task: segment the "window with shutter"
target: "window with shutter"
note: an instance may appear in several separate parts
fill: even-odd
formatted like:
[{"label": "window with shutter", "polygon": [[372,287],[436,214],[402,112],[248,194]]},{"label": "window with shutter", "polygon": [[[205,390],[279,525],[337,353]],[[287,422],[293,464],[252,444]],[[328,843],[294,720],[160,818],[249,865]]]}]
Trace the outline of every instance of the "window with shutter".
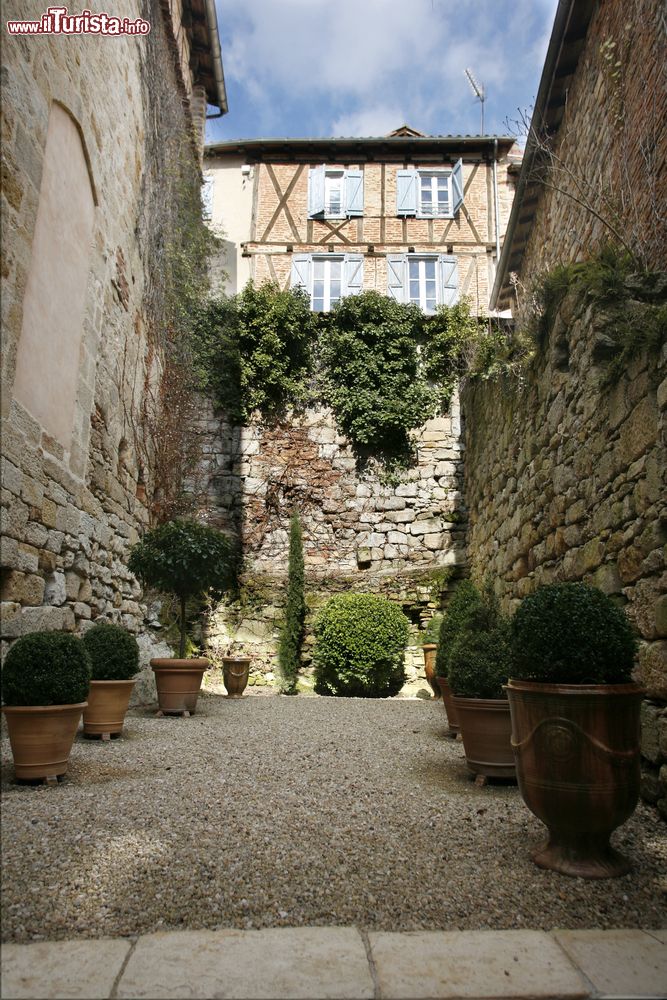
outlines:
[{"label": "window with shutter", "polygon": [[399,170],[397,173],[397,215],[402,216],[415,215],[417,211],[417,189],[418,175],[417,171],[413,169],[407,170]]},{"label": "window with shutter", "polygon": [[308,293],[313,311],[327,312],[343,297],[361,292],[363,288],[363,256],[359,254],[335,255],[326,253],[326,255],[294,255],[292,261],[291,284],[293,288],[301,288]]},{"label": "window with shutter", "polygon": [[456,257],[448,255],[387,255],[388,294],[400,302],[410,302],[417,305],[424,312],[431,315],[439,305],[454,305],[458,300],[458,271]]},{"label": "window with shutter", "polygon": [[341,218],[363,216],[364,199],[363,173],[359,170],[345,170],[341,168],[322,165],[310,168],[309,175],[308,198],[308,217],[313,218]]},{"label": "window with shutter", "polygon": [[462,159],[460,159],[452,170],[424,170],[410,169],[397,171],[397,216],[413,216],[419,218],[452,218],[459,210],[463,202]]},{"label": "window with shutter", "polygon": [[406,259],[405,255],[387,255],[387,280],[388,294],[400,303],[406,301],[406,283],[405,279],[406,265]]}]

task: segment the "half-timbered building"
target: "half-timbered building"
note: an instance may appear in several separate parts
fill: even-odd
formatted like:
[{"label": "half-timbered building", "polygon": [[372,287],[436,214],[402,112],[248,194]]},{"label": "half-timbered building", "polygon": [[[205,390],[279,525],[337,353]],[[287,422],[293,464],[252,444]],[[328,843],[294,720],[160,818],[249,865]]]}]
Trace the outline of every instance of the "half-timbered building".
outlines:
[{"label": "half-timbered building", "polygon": [[514,173],[518,159],[512,138],[504,136],[425,136],[405,126],[383,138],[257,139],[220,142],[206,148],[206,163],[212,223],[224,231],[223,288],[233,294],[248,281],[274,280],[282,287],[301,287],[309,294],[313,310],[327,311],[343,296],[372,288],[405,302],[416,302],[426,313],[466,295],[477,313],[486,313],[514,191]]}]

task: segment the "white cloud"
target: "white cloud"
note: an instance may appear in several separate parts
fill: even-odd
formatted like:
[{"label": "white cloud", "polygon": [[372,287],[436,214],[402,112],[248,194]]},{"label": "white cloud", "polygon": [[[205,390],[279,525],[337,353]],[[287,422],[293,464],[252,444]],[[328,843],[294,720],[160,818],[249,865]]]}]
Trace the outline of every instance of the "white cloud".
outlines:
[{"label": "white cloud", "polygon": [[[448,132],[460,130],[463,121],[472,128],[479,118],[463,72],[468,65],[487,89],[489,106],[523,72],[535,79],[543,58],[547,31],[557,0],[316,0],[218,0],[225,72],[228,81],[243,87],[263,123],[285,121],[285,109],[296,104],[313,106],[307,131],[316,134],[383,134],[405,121],[423,131]],[[285,126],[272,130],[285,133]]]}]

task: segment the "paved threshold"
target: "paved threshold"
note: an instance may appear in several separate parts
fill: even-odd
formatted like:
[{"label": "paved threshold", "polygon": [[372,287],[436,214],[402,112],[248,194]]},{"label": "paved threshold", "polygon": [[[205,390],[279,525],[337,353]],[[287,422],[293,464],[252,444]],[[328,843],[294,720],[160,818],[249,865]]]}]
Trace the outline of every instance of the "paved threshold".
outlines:
[{"label": "paved threshold", "polygon": [[131,939],[93,939],[2,946],[2,1000],[53,1000],[100,1000],[130,998],[153,1000],[224,1000],[431,1000],[514,998],[518,1000],[593,998],[664,998],[667,994],[667,930],[552,931],[366,932],[351,926],[242,930],[162,932]]}]

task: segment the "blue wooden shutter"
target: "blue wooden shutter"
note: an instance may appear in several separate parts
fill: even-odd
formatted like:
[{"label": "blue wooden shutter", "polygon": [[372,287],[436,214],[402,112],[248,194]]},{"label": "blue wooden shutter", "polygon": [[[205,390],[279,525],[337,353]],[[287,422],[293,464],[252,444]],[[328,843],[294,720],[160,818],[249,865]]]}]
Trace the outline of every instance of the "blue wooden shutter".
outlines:
[{"label": "blue wooden shutter", "polygon": [[418,173],[415,169],[397,170],[397,215],[401,216],[416,215],[417,210],[418,196],[417,190],[418,184]]},{"label": "blue wooden shutter", "polygon": [[387,255],[387,281],[388,295],[392,297],[399,302],[406,302],[406,283],[405,279],[406,269],[406,259],[405,255]]},{"label": "blue wooden shutter", "polygon": [[325,165],[312,167],[309,172],[308,199],[308,217],[314,217],[324,215],[325,205]]},{"label": "blue wooden shutter", "polygon": [[291,279],[291,287],[303,289],[309,296],[311,292],[311,281],[312,259],[310,255],[304,254],[300,254],[292,256]]},{"label": "blue wooden shutter", "polygon": [[347,170],[345,176],[345,192],[346,214],[349,216],[363,216],[364,196],[363,173],[359,170]]},{"label": "blue wooden shutter", "polygon": [[455,215],[459,210],[464,200],[464,191],[462,171],[462,159],[459,159],[453,168],[451,177],[452,181],[452,214]]},{"label": "blue wooden shutter", "polygon": [[454,305],[458,300],[458,266],[456,257],[447,255],[440,255],[438,259],[439,263],[440,283],[440,303],[449,306]]},{"label": "blue wooden shutter", "polygon": [[344,287],[343,294],[347,296],[359,293],[363,288],[363,269],[364,259],[362,254],[346,254],[344,264]]}]

